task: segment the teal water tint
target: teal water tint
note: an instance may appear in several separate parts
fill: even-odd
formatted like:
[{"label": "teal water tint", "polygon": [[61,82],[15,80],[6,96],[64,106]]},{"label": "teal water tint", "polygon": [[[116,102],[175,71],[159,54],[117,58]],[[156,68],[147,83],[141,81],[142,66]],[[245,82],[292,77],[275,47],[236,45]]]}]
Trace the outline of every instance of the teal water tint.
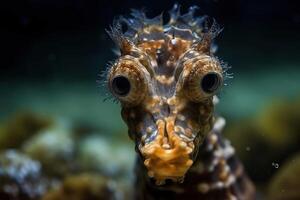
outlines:
[{"label": "teal water tint", "polygon": [[54,83],[50,82],[41,84],[37,82],[33,83],[28,83],[21,85],[10,85],[9,88],[1,88],[6,97],[0,100],[2,106],[1,118],[5,119],[6,116],[15,112],[24,111],[33,111],[41,114],[67,118],[73,121],[84,123],[101,128],[105,132],[109,135],[113,132],[114,133],[123,131],[125,133],[127,132],[120,116],[120,109],[118,104],[111,101],[104,102],[104,96],[101,96],[101,91],[98,90],[96,82],[93,81],[89,82],[58,82]]},{"label": "teal water tint", "polygon": [[[225,87],[220,96],[220,103],[217,107],[217,109],[223,116],[228,117],[234,120],[235,119],[250,117],[254,115],[261,110],[273,103],[273,101],[285,99],[288,100],[299,98],[300,94],[300,80],[299,75],[300,71],[296,65],[290,64],[292,65],[282,66],[285,70],[279,69],[279,67],[272,70],[270,75],[270,69],[257,69],[257,71],[244,71],[239,74],[236,73],[234,79],[230,81],[228,87]],[[264,65],[260,66],[264,68]]]},{"label": "teal water tint", "polygon": [[[120,117],[120,105],[109,100],[104,102],[103,92],[97,86],[96,81],[67,82],[60,81],[56,82],[49,82],[45,83],[37,82],[33,82],[6,84],[1,85],[2,96],[5,94],[5,98],[1,98],[1,118],[3,119],[8,115],[18,111],[29,110],[44,114],[63,116],[76,121],[82,121],[101,127],[110,132],[118,132],[126,129]],[[292,68],[292,65],[284,74],[281,70],[273,69],[272,74],[266,75],[270,72],[267,70],[261,70],[258,72],[247,72],[236,74],[234,79],[230,81],[228,86],[224,88],[220,95],[220,102],[216,110],[225,117],[236,119],[253,115],[265,106],[271,104],[274,99],[289,98],[295,98],[300,95],[299,89],[300,81],[299,77],[300,71]]]}]

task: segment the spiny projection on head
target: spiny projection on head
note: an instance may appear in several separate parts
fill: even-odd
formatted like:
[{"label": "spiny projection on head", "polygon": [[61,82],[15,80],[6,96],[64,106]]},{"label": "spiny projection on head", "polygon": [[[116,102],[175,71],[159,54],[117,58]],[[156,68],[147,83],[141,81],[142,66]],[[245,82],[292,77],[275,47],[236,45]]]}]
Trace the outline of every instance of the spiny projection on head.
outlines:
[{"label": "spiny projection on head", "polygon": [[[179,74],[183,67],[182,63],[189,59],[194,58],[200,55],[205,55],[212,56],[216,50],[216,45],[213,44],[213,39],[222,31],[214,19],[211,26],[209,28],[209,17],[205,16],[197,17],[193,16],[198,7],[196,6],[190,7],[188,13],[180,15],[180,6],[175,4],[172,10],[169,11],[170,19],[168,23],[164,24],[162,14],[152,19],[148,19],[143,11],[136,10],[132,10],[131,18],[120,17],[114,21],[113,25],[108,33],[119,48],[121,56],[133,58],[139,61],[147,70],[151,76],[155,74],[155,79],[157,79],[157,85],[160,90],[160,95],[172,95],[175,89],[176,77],[173,73]],[[223,68],[222,74],[224,79],[228,78],[227,69],[227,65],[217,59],[217,57],[212,57],[218,61]],[[121,28],[125,26],[127,29],[124,33]]]},{"label": "spiny projection on head", "polygon": [[[139,198],[147,193],[151,193],[153,197],[165,190],[170,195],[179,191],[184,194],[182,198],[189,194],[194,194],[205,199],[211,199],[216,192],[223,197],[218,199],[228,199],[239,196],[232,188],[240,178],[248,183],[252,187],[251,183],[243,173],[239,173],[238,177],[234,176],[235,172],[231,170],[229,160],[234,157],[234,153],[230,154],[226,153],[228,148],[222,148],[224,141],[218,133],[220,128],[213,130],[219,124],[214,116],[214,106],[213,99],[223,85],[227,68],[223,66],[221,61],[214,54],[216,49],[213,40],[219,34],[221,30],[215,21],[208,27],[208,16],[194,17],[197,7],[192,6],[186,14],[181,14],[179,7],[176,3],[169,13],[170,19],[167,23],[163,23],[162,14],[150,20],[142,11],[133,10],[130,18],[121,17],[113,23],[109,34],[120,50],[120,56],[111,66],[107,74],[107,85],[112,95],[118,99],[122,108],[122,117],[128,127],[128,134],[135,143],[138,155],[137,172],[137,181],[142,193]],[[192,182],[190,176],[194,171],[199,171],[192,180],[197,180],[196,185],[205,185],[206,190],[186,184]],[[205,157],[211,157],[208,162],[202,157],[207,150],[210,154]],[[203,170],[195,170],[199,164],[203,165]],[[220,178],[219,173],[226,171],[226,175]],[[122,31],[124,24],[128,30]],[[247,194],[241,189],[242,194]],[[210,148],[213,144],[216,148]],[[223,159],[223,155],[229,155]]]}]

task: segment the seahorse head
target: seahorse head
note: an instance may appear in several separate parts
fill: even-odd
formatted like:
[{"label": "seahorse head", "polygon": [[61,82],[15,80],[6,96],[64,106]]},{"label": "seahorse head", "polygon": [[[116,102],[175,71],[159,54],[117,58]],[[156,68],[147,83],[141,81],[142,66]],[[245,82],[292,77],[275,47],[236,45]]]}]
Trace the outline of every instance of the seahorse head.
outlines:
[{"label": "seahorse head", "polygon": [[[191,7],[188,13],[181,15],[177,4],[170,12],[170,19],[168,23],[163,23],[161,15],[152,19],[148,19],[143,12],[133,10],[131,18],[127,19],[122,17],[114,23],[109,33],[120,49],[120,56],[112,65],[107,75],[107,85],[112,95],[118,99],[122,107],[122,117],[128,126],[130,138],[135,141],[136,148],[147,170],[148,176],[155,179],[157,184],[163,183],[167,178],[176,182],[181,180],[192,165],[197,154],[197,150],[213,126],[213,97],[219,90],[223,82],[223,69],[220,62],[214,55],[213,38],[221,31],[214,22],[210,28],[205,27],[206,17],[194,17],[195,7]],[[123,32],[121,27],[124,23],[127,27],[127,31]]]}]

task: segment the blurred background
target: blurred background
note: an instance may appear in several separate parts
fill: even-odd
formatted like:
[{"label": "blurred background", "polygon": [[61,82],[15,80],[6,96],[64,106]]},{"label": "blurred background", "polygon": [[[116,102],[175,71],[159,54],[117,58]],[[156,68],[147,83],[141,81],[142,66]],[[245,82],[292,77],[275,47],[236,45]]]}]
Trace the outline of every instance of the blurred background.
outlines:
[{"label": "blurred background", "polygon": [[[1,55],[0,92],[0,181],[0,199],[36,199],[42,196],[46,199],[62,199],[71,198],[85,199],[86,195],[92,195],[87,199],[130,198],[130,183],[133,178],[134,147],[127,135],[127,128],[121,119],[119,105],[110,101],[103,101],[106,93],[97,82],[99,75],[106,67],[108,62],[115,58],[111,50],[115,46],[104,30],[111,25],[114,18],[120,15],[128,16],[131,8],[140,9],[145,8],[148,17],[153,17],[170,9],[176,1],[93,0],[64,0],[12,0],[0,3],[0,33]],[[300,181],[295,178],[300,173],[300,4],[295,0],[200,0],[188,1],[177,1],[181,5],[184,13],[189,6],[196,5],[200,7],[198,14],[206,14],[215,18],[224,29],[217,39],[218,49],[217,56],[230,65],[234,78],[230,80],[219,96],[220,102],[215,110],[227,120],[227,126],[224,134],[230,139],[250,176],[257,183],[260,199],[300,199]],[[73,191],[73,197],[65,191]],[[95,187],[103,189],[95,191]]]}]

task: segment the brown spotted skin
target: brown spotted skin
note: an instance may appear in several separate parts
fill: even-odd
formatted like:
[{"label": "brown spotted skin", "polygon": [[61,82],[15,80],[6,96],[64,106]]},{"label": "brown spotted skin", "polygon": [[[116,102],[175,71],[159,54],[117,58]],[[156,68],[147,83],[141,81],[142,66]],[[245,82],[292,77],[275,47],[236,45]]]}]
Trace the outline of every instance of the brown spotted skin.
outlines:
[{"label": "brown spotted skin", "polygon": [[[254,187],[245,174],[242,166],[234,155],[234,150],[227,141],[222,139],[220,132],[225,122],[222,118],[215,119],[214,114],[214,101],[226,75],[226,69],[214,55],[213,39],[220,31],[215,21],[209,29],[206,25],[206,17],[194,17],[195,7],[191,7],[188,13],[181,15],[177,4],[170,12],[170,22],[163,24],[161,15],[152,19],[148,19],[143,12],[133,10],[131,19],[121,18],[115,22],[109,33],[120,49],[120,56],[112,65],[107,75],[108,88],[114,97],[119,100],[122,107],[122,116],[128,127],[129,136],[136,143],[136,150],[139,155],[136,167],[137,179],[136,199],[243,199],[247,200],[254,199]],[[121,24],[127,25],[127,31],[123,34]]]}]

